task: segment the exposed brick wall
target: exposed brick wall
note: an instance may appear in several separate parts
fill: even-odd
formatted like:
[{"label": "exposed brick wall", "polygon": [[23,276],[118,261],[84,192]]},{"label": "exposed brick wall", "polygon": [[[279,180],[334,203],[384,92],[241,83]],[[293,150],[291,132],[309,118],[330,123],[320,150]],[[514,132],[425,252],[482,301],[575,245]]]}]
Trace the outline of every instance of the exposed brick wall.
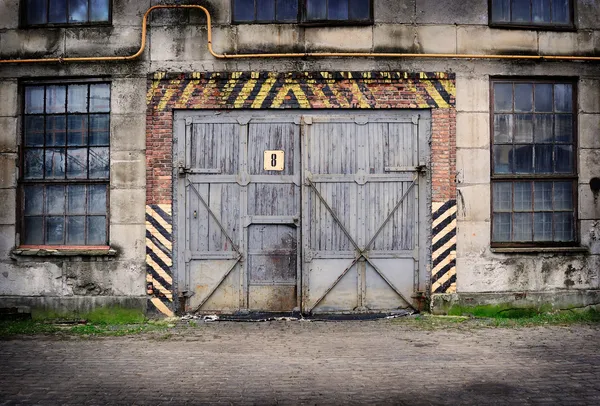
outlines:
[{"label": "exposed brick wall", "polygon": [[233,109],[244,108],[267,109],[336,109],[340,108],[359,109],[432,109],[432,196],[434,203],[455,199],[456,145],[455,76],[449,73],[365,72],[306,72],[284,73],[258,72],[202,73],[196,72],[187,74],[157,73],[150,76],[148,81],[147,142],[147,204],[170,204],[172,200],[172,169],[173,111],[177,109]]}]

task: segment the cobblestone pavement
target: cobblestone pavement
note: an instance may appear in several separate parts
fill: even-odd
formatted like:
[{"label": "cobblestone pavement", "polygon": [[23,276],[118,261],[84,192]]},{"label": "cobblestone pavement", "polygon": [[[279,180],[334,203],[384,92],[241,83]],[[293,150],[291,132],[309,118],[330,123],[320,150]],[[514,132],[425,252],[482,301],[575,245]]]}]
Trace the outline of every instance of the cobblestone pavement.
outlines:
[{"label": "cobblestone pavement", "polygon": [[0,404],[309,404],[313,405],[360,404],[583,404],[600,405],[600,326],[543,327],[511,329],[490,328],[426,330],[387,320],[363,322],[279,322],[257,323],[208,323],[192,328],[179,328],[168,334],[163,332],[122,338],[37,337],[0,341]]}]

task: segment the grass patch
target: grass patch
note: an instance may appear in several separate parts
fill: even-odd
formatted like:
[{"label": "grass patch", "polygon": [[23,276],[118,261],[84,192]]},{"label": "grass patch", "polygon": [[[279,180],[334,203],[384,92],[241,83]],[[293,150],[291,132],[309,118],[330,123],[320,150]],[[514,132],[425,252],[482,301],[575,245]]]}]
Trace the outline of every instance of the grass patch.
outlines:
[{"label": "grass patch", "polygon": [[168,330],[176,325],[170,320],[147,320],[142,312],[138,310],[116,307],[102,307],[85,314],[57,314],[48,312],[40,313],[34,313],[32,320],[24,320],[14,321],[4,320],[0,321],[0,338],[7,338],[20,335],[38,335],[42,334],[51,335],[107,336],[120,336],[133,335],[147,332]]},{"label": "grass patch", "polygon": [[422,314],[411,317],[394,319],[393,322],[403,325],[429,330],[451,328],[513,327],[558,326],[563,325],[600,323],[600,312],[594,309],[582,310],[578,309],[546,312],[530,309],[517,309],[499,308],[492,309],[486,307],[482,308],[469,308],[461,314],[456,310],[454,315],[444,316],[436,316],[428,314]]}]

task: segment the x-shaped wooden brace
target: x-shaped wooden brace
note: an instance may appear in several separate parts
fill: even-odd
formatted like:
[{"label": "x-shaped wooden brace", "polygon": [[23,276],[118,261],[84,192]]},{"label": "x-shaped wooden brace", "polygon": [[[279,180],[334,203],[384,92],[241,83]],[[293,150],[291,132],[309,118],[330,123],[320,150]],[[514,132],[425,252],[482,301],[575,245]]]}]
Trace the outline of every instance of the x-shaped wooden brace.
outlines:
[{"label": "x-shaped wooden brace", "polygon": [[361,258],[364,258],[386,283],[412,308],[415,309],[410,303],[395,286],[373,262],[367,255],[372,244],[388,222],[393,216],[416,183],[416,178],[415,178],[396,205],[367,244],[364,249],[360,248],[337,215],[324,198],[311,180],[307,179],[308,183],[322,203],[330,213],[335,221],[354,247],[356,251],[356,256],[350,264],[345,269],[342,273],[329,287],[310,308],[308,311],[310,313],[329,293]]},{"label": "x-shaped wooden brace", "polygon": [[209,292],[195,309],[194,313],[199,311],[202,307],[214,293],[241,260],[243,256],[241,252],[233,240],[229,235],[226,229],[222,225],[220,221],[211,209],[207,203],[193,184],[186,177],[187,184],[207,210],[210,216],[214,219],[216,223],[219,227],[224,235],[230,243],[233,249],[238,255],[235,261],[228,269],[218,282]]}]

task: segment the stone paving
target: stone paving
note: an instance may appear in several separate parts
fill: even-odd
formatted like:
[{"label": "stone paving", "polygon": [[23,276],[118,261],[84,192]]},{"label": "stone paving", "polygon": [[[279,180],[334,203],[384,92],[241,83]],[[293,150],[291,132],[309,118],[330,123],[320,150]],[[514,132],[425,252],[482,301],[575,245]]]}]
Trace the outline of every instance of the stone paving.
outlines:
[{"label": "stone paving", "polygon": [[389,320],[363,322],[321,322],[207,323],[191,328],[178,328],[170,333],[163,332],[123,338],[35,337],[0,341],[0,404],[296,404],[319,405],[354,404],[405,404],[410,405],[443,404],[539,404],[600,405],[600,326],[541,327],[512,329],[490,328],[455,328],[427,330]]}]

